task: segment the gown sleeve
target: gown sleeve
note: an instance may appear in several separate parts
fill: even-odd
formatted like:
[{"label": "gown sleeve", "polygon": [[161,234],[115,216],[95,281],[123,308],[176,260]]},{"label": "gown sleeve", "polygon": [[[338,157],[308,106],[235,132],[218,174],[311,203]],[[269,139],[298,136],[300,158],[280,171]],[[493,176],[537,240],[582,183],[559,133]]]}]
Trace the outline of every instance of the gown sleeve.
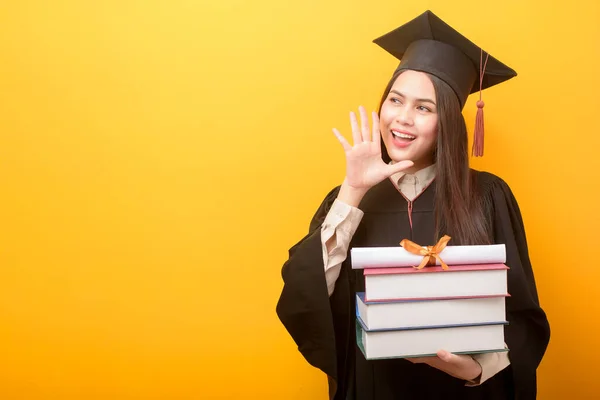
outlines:
[{"label": "gown sleeve", "polygon": [[324,270],[321,235],[321,226],[339,192],[339,186],[331,191],[325,198],[311,220],[307,235],[289,250],[289,257],[283,266],[282,271],[284,285],[276,307],[278,317],[295,342],[301,354],[311,365],[322,370],[329,378],[331,396],[335,393],[337,377],[336,352],[336,342],[334,324]]},{"label": "gown sleeve", "polygon": [[550,339],[550,326],[545,313],[540,305],[533,271],[529,255],[524,225],[518,204],[509,186],[499,178],[495,178],[491,186],[491,197],[493,208],[493,226],[495,242],[505,244],[507,257],[506,264],[509,268],[508,277],[508,289],[510,296],[506,301],[507,317],[509,324],[506,328],[506,340],[509,350],[509,356],[513,374],[516,399],[536,399],[536,370],[544,355]]}]

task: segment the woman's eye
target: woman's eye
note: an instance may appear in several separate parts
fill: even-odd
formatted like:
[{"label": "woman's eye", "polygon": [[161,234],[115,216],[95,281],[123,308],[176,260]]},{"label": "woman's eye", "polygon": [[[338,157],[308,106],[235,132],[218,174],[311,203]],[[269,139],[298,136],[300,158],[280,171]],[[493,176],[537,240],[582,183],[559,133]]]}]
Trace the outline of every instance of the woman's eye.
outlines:
[{"label": "woman's eye", "polygon": [[392,103],[401,104],[401,100],[397,98],[391,98],[390,100]]},{"label": "woman's eye", "polygon": [[430,112],[431,110],[428,108],[424,106],[419,106],[418,109],[420,111]]}]

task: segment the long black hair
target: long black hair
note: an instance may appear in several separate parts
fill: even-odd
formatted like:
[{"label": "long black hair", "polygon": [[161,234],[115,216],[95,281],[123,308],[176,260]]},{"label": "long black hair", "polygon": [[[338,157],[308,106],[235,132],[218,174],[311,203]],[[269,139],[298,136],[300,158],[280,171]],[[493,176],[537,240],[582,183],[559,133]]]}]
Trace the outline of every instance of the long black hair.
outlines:
[{"label": "long black hair", "polygon": [[[435,90],[438,116],[437,141],[433,155],[436,166],[435,203],[436,235],[437,239],[446,233],[452,237],[452,243],[465,245],[486,244],[491,243],[491,227],[484,214],[486,206],[474,182],[475,177],[469,166],[468,143],[468,136],[465,122],[458,99],[452,88],[440,79],[430,74],[425,74],[430,78]],[[397,78],[404,71],[398,71],[393,75],[384,92],[379,107],[379,113],[392,87]],[[387,163],[392,161],[382,140],[382,158]]]}]

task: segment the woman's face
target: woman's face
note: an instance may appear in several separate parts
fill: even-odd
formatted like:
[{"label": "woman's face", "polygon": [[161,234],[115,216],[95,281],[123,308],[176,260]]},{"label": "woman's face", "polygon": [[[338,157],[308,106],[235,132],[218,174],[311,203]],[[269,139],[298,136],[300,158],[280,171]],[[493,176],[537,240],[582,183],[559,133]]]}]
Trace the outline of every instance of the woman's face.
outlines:
[{"label": "woman's face", "polygon": [[382,137],[390,157],[395,162],[406,160],[411,160],[414,164],[412,171],[416,171],[433,163],[433,155],[437,139],[438,116],[437,112],[435,91],[432,82],[425,73],[411,70],[406,70],[398,76],[382,106],[380,114],[380,128]]}]

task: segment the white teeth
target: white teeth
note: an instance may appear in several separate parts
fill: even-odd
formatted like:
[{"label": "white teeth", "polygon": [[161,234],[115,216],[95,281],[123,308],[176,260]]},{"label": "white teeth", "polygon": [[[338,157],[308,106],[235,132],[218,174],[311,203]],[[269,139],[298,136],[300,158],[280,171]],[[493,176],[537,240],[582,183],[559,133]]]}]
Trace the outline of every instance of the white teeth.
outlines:
[{"label": "white teeth", "polygon": [[397,137],[407,139],[415,139],[415,136],[410,135],[402,133],[396,132],[397,131],[392,131],[393,135]]}]

